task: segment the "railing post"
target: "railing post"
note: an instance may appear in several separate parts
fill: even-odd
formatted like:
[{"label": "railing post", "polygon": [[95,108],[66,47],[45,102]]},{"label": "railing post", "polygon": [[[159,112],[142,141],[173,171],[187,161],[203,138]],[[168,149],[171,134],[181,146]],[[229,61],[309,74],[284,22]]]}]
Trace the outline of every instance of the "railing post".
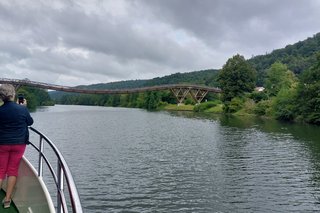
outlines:
[{"label": "railing post", "polygon": [[44,148],[43,138],[44,137],[40,136],[39,147],[39,151],[40,149],[39,154],[38,169],[38,176],[42,178],[43,176],[43,158],[42,156]]},{"label": "railing post", "polygon": [[59,189],[57,196],[57,213],[61,213],[65,212],[63,210],[63,205],[61,201],[61,193],[60,195],[59,190],[62,194],[63,193],[64,187],[64,175],[63,170],[59,161],[58,160],[57,171],[58,188],[58,191]]}]

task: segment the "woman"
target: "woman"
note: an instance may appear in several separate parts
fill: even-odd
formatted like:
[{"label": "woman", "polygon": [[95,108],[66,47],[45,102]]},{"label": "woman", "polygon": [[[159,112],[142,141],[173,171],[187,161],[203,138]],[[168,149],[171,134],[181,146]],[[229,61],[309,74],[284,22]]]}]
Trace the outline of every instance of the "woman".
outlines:
[{"label": "woman", "polygon": [[0,108],[0,187],[1,189],[2,183],[6,176],[8,177],[7,182],[6,196],[2,202],[5,208],[9,208],[11,203],[11,199],[12,193],[16,183],[18,174],[18,168],[22,157],[29,139],[28,125],[29,126],[33,124],[33,120],[28,111],[26,107],[26,99],[22,104],[18,104],[14,102],[15,93],[15,89],[12,85],[6,84],[2,84],[0,87],[0,98],[3,102],[3,104]]}]

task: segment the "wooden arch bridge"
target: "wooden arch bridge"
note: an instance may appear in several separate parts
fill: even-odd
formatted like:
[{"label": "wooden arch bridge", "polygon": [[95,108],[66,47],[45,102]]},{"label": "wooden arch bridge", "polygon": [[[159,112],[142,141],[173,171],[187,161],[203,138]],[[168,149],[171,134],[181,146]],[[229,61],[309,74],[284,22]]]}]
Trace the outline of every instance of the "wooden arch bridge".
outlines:
[{"label": "wooden arch bridge", "polygon": [[139,88],[131,89],[85,89],[77,87],[73,87],[57,85],[39,82],[33,81],[26,79],[21,80],[19,79],[14,79],[0,78],[0,84],[11,84],[15,86],[16,90],[22,86],[28,86],[59,91],[78,93],[91,94],[125,94],[138,93],[142,92],[151,91],[170,90],[177,99],[178,103],[182,103],[189,93],[193,99],[199,104],[208,93],[222,93],[221,89],[212,87],[200,86],[196,85],[180,84],[173,84],[156,86]]}]

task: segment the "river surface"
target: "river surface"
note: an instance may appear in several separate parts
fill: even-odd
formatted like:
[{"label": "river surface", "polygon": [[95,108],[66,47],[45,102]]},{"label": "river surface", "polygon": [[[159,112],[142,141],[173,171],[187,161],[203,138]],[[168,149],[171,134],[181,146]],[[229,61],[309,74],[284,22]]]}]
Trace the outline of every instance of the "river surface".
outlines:
[{"label": "river surface", "polygon": [[[35,121],[33,126],[53,140],[64,156],[73,174],[81,199],[84,212],[89,213],[122,212],[188,212],[205,213],[244,212],[320,212],[320,127],[315,126],[281,123],[275,121],[250,118],[238,118],[198,114],[187,112],[150,112],[138,109],[82,106],[57,106],[40,109],[32,115]],[[31,155],[29,147],[26,156]]]}]

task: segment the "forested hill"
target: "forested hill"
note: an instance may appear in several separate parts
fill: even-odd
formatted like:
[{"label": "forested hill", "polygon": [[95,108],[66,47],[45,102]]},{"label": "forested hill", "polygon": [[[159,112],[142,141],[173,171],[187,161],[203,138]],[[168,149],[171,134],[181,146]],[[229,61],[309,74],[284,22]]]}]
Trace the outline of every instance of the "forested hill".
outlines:
[{"label": "forested hill", "polygon": [[216,78],[219,71],[220,70],[216,70],[210,69],[211,70],[206,70],[190,72],[186,73],[177,73],[170,75],[162,77],[158,77],[150,80],[146,82],[145,86],[161,85],[168,84],[176,84],[183,83],[200,85],[213,86],[217,86],[216,82]]},{"label": "forested hill", "polygon": [[157,77],[152,79],[146,80],[132,80],[115,82],[107,83],[95,84],[87,86],[78,86],[82,88],[99,89],[116,89],[139,88],[148,86],[152,86],[170,84],[180,84],[184,83],[189,84],[193,84],[211,86],[217,86],[215,79],[219,70],[208,69],[210,70],[195,71],[187,73],[177,73],[162,77]]},{"label": "forested hill", "polygon": [[258,72],[259,80],[260,78],[260,83],[264,76],[265,71],[270,68],[272,64],[276,62],[280,62],[287,65],[288,68],[295,73],[298,74],[302,73],[305,70],[309,68],[316,63],[316,52],[320,51],[320,33],[319,33],[303,41],[300,41],[292,45],[288,45],[284,48],[275,50],[268,54],[264,55],[256,56],[248,60],[255,68]]}]

